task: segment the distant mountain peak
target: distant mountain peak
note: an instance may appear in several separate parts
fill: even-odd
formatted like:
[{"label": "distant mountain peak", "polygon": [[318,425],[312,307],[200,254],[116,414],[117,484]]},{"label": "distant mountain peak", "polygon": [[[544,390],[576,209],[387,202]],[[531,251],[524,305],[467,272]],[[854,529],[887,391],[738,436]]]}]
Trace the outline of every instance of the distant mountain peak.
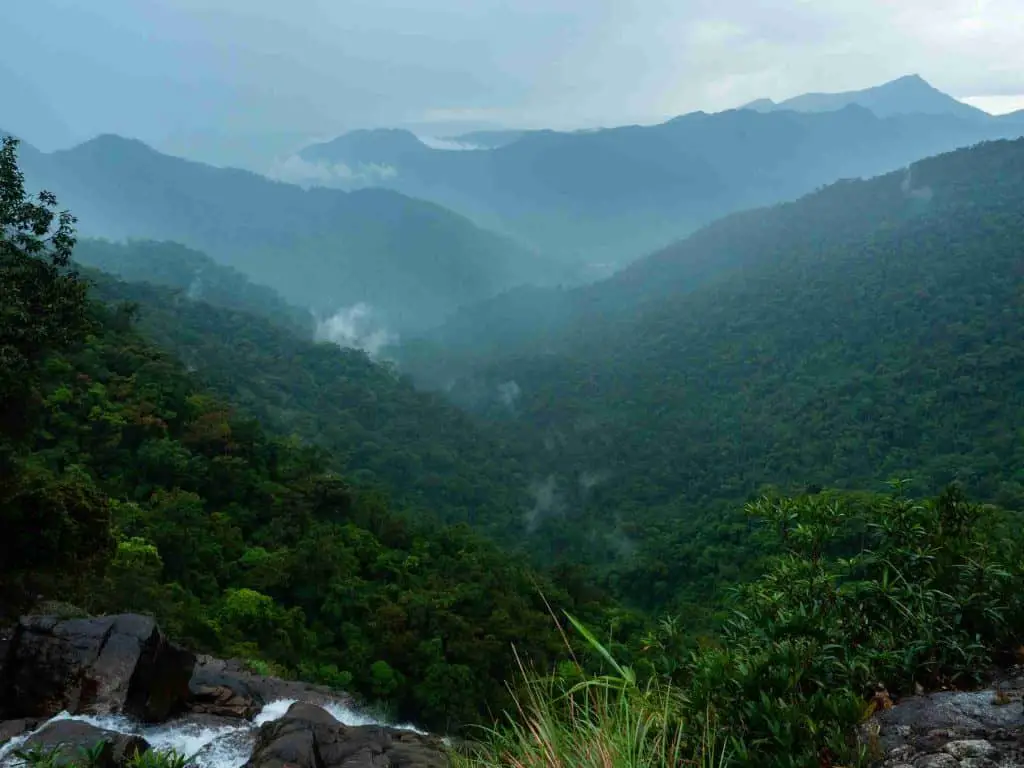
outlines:
[{"label": "distant mountain peak", "polygon": [[376,128],[350,131],[326,143],[310,145],[299,153],[302,158],[308,161],[327,160],[334,162],[350,162],[355,158],[373,162],[391,164],[412,153],[430,152],[429,147],[410,131],[396,128]]},{"label": "distant mountain peak", "polygon": [[983,111],[959,101],[931,85],[920,74],[912,73],[867,89],[830,93],[815,92],[804,94],[779,102],[764,98],[747,103],[740,108],[761,112],[787,110],[801,112],[814,112],[835,111],[850,105],[857,105],[870,110],[880,117],[887,117],[902,114],[950,115],[967,119],[988,119],[989,115]]}]

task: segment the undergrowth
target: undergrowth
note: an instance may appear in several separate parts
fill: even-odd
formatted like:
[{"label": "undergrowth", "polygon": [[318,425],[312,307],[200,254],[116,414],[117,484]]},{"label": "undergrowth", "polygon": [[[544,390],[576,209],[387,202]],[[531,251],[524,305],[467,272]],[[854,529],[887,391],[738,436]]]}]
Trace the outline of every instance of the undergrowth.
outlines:
[{"label": "undergrowth", "polygon": [[1004,512],[969,503],[955,487],[928,503],[909,499],[898,482],[892,496],[874,497],[820,493],[797,498],[762,498],[747,507],[759,530],[778,539],[782,550],[760,579],[732,590],[727,617],[713,641],[699,646],[652,642],[650,652],[676,657],[651,660],[644,668],[673,670],[672,674],[639,681],[633,668],[620,663],[582,624],[568,617],[602,665],[596,673],[539,675],[523,662],[515,708],[498,727],[484,732],[478,745],[454,759],[458,768],[645,768],[649,766],[750,766],[788,768],[867,765],[878,747],[857,737],[857,726],[896,697],[916,689],[965,688],[977,684],[1003,650],[1018,646],[1024,619],[1018,585],[1024,572],[1019,521]]}]

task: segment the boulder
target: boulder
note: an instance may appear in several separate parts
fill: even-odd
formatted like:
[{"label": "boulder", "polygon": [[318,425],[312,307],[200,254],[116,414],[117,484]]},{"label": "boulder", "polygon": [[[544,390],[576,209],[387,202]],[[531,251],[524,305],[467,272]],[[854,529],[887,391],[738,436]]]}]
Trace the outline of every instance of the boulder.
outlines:
[{"label": "boulder", "polygon": [[946,691],[904,698],[891,709],[876,714],[861,728],[861,738],[880,765],[893,768],[1024,768],[1024,711],[1021,700],[1024,693],[1024,676],[1004,676],[996,685],[977,691]]},{"label": "boulder", "polygon": [[293,704],[283,718],[263,725],[260,729],[252,755],[244,768],[377,768],[445,768],[449,763],[444,743],[438,738],[380,726],[345,726],[323,709],[309,704]]},{"label": "boulder", "polygon": [[50,717],[64,710],[71,713],[108,714],[121,713],[147,721],[162,721],[186,704],[195,659],[193,655],[168,641],[151,618],[132,614],[93,618],[62,620],[55,617],[31,616],[22,618],[9,641],[3,680],[0,684],[0,710],[8,717]]},{"label": "boulder", "polygon": [[21,718],[13,720],[0,721],[0,747],[13,739],[35,730],[39,725],[39,720]]},{"label": "boulder", "polygon": [[[192,695],[189,707],[192,712],[240,716],[249,719],[266,703],[281,700],[298,700],[320,705],[333,704],[352,706],[355,702],[347,695],[324,686],[256,674],[248,670],[244,662],[237,660],[225,660],[203,655],[198,657],[190,686]],[[224,700],[231,703],[222,708],[211,702]]]},{"label": "boulder", "polygon": [[262,708],[265,702],[255,686],[242,676],[209,666],[196,666],[189,684],[190,695],[188,709],[195,714],[247,719],[252,719]]},{"label": "boulder", "polygon": [[140,736],[122,734],[102,729],[84,722],[72,720],[56,720],[29,738],[21,748],[27,749],[58,750],[58,765],[84,764],[81,755],[83,750],[93,750],[99,748],[95,762],[89,763],[94,768],[123,768],[137,755],[149,750],[149,744]]}]

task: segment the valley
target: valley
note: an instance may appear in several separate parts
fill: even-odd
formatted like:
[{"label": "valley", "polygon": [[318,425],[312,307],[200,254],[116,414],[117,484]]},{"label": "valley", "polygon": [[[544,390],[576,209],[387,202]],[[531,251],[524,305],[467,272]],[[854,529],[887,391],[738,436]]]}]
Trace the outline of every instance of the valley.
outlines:
[{"label": "valley", "polygon": [[[445,140],[477,148],[440,149],[400,130],[357,131],[301,150],[304,162],[346,169],[338,183],[301,186],[163,154],[138,141],[109,135],[49,153],[6,138],[0,165],[0,629],[55,606],[84,622],[157,621],[172,640],[251,675],[323,685],[394,721],[457,739],[429,741],[430,759],[455,766],[589,765],[581,755],[637,749],[638,765],[853,766],[875,761],[860,729],[896,700],[1003,679],[1024,634],[1021,596],[1024,384],[1024,122],[980,112],[908,76],[873,89],[754,102],[739,110],[687,114],[661,124],[586,131],[486,131]],[[8,654],[19,653],[0,631],[0,691]]]}]

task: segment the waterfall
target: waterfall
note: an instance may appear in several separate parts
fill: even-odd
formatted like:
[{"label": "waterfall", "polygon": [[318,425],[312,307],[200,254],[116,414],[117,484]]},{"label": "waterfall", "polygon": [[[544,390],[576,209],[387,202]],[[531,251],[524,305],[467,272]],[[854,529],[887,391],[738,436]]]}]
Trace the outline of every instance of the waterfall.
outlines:
[{"label": "waterfall", "polygon": [[[34,731],[15,738],[0,747],[0,768],[13,768],[21,763],[12,754],[33,735],[53,722],[61,720],[78,720],[109,731],[142,736],[156,750],[175,750],[192,758],[192,762],[202,768],[240,768],[250,757],[259,726],[283,717],[295,699],[282,699],[267,703],[252,722],[211,716],[190,715],[156,725],[142,724],[120,715],[103,716],[59,714],[42,724]],[[425,733],[409,724],[395,725],[382,722],[369,715],[336,703],[320,705],[340,722],[347,726],[384,725],[421,734]]]}]

